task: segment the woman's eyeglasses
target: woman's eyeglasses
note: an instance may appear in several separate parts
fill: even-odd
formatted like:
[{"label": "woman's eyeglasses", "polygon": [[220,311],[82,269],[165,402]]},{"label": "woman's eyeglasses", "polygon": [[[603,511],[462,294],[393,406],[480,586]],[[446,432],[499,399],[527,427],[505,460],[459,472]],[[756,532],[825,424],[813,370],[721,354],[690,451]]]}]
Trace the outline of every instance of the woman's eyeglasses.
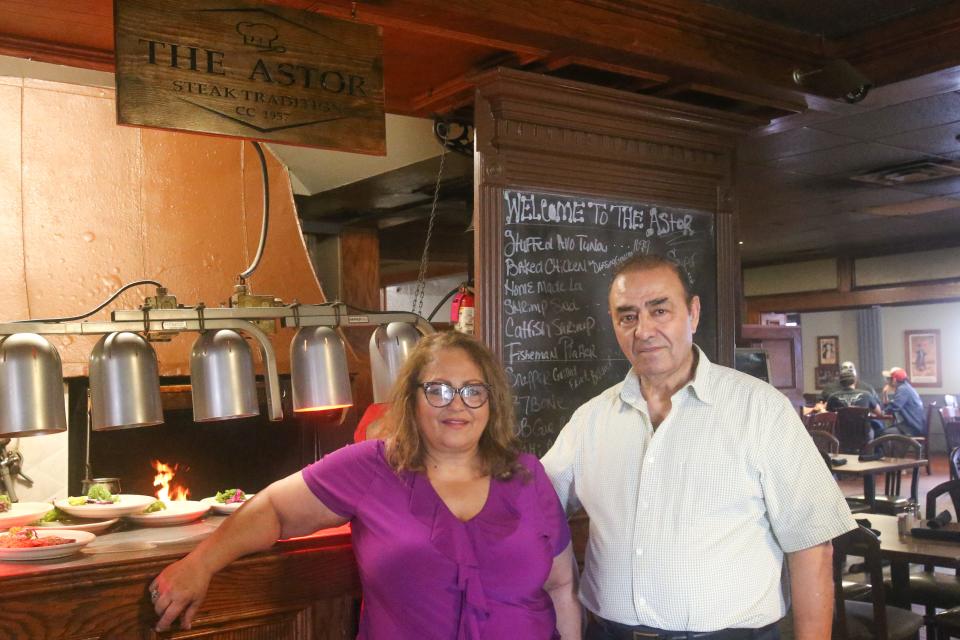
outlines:
[{"label": "woman's eyeglasses", "polygon": [[489,386],[483,383],[471,383],[458,388],[444,382],[425,382],[420,385],[427,401],[432,406],[438,408],[446,407],[452,403],[455,396],[459,394],[464,405],[472,409],[477,409],[484,405],[489,399]]}]

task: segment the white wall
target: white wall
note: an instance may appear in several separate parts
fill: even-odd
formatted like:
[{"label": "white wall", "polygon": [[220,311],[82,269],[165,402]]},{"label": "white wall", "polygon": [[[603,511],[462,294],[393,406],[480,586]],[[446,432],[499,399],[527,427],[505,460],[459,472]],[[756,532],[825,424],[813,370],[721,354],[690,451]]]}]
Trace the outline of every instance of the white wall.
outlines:
[{"label": "white wall", "polygon": [[954,248],[860,259],[855,260],[855,286],[868,286],[960,277],[960,251]]},{"label": "white wall", "polygon": [[924,394],[940,394],[947,393],[956,394],[960,388],[960,302],[900,307],[887,307],[882,310],[883,330],[884,361],[897,366],[904,366],[906,357],[904,339],[904,330],[923,330],[936,329],[940,331],[940,352],[942,385],[938,387],[921,387],[917,390]]},{"label": "white wall", "polygon": [[[942,385],[938,387],[922,387],[918,389],[922,394],[937,395],[947,393],[955,394],[960,392],[960,302],[944,303],[881,308],[883,359],[885,366],[904,366],[905,357],[904,331],[938,329],[941,337],[941,359]],[[839,311],[801,314],[801,327],[805,392],[812,393],[816,391],[814,381],[814,369],[817,365],[816,336],[839,335],[839,361],[851,360],[859,364],[858,341],[858,331],[856,321],[856,310]]]},{"label": "white wall", "polygon": [[743,288],[745,296],[753,296],[834,289],[838,286],[836,260],[832,259],[819,260],[751,268],[743,270]]},{"label": "white wall", "polygon": [[817,345],[816,341],[818,336],[838,336],[838,363],[848,359],[859,365],[857,311],[847,310],[801,314],[801,327],[804,389],[804,393],[816,393],[814,371],[817,364]]}]

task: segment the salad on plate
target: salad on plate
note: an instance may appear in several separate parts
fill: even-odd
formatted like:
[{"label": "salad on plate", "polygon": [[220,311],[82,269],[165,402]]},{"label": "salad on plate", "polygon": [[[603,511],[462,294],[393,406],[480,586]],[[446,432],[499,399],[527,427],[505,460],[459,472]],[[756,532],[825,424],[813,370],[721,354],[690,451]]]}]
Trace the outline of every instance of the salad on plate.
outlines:
[{"label": "salad on plate", "polygon": [[211,509],[216,513],[223,514],[230,514],[252,498],[254,494],[249,494],[238,488],[233,488],[220,491],[213,497],[204,498],[201,502],[210,505]]}]

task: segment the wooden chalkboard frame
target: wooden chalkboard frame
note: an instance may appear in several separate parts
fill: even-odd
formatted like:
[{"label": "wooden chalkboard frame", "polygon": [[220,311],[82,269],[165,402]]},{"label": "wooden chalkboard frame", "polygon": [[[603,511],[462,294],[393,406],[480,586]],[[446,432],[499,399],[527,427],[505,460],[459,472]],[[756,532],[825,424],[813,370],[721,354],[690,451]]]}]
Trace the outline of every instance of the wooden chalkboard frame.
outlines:
[{"label": "wooden chalkboard frame", "polygon": [[502,319],[504,267],[501,251],[504,228],[503,192],[510,189],[588,197],[625,202],[653,203],[714,213],[717,307],[703,312],[716,314],[717,352],[711,356],[718,362],[732,367],[736,332],[738,266],[735,243],[735,209],[732,186],[735,141],[755,123],[738,116],[529,73],[500,69],[479,80],[476,105],[475,206],[475,239],[478,335],[499,355],[504,347]]}]

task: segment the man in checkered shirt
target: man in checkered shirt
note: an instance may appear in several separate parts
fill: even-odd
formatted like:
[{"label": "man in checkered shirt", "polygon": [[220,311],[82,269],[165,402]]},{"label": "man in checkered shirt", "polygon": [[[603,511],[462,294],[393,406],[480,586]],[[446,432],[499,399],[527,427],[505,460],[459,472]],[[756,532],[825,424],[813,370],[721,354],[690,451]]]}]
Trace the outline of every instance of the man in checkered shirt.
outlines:
[{"label": "man in checkered shirt", "polygon": [[623,264],[615,275],[609,293],[610,312],[620,347],[633,366],[625,379],[578,408],[542,461],[568,513],[584,508],[591,522],[579,598],[590,612],[587,640],[618,640],[625,638],[775,639],[791,598],[797,640],[830,638],[833,603],[831,539],[856,527],[841,493],[787,398],[767,383],[710,362],[692,342],[700,316],[700,299],[692,294],[678,265],[657,256],[638,256]]}]

